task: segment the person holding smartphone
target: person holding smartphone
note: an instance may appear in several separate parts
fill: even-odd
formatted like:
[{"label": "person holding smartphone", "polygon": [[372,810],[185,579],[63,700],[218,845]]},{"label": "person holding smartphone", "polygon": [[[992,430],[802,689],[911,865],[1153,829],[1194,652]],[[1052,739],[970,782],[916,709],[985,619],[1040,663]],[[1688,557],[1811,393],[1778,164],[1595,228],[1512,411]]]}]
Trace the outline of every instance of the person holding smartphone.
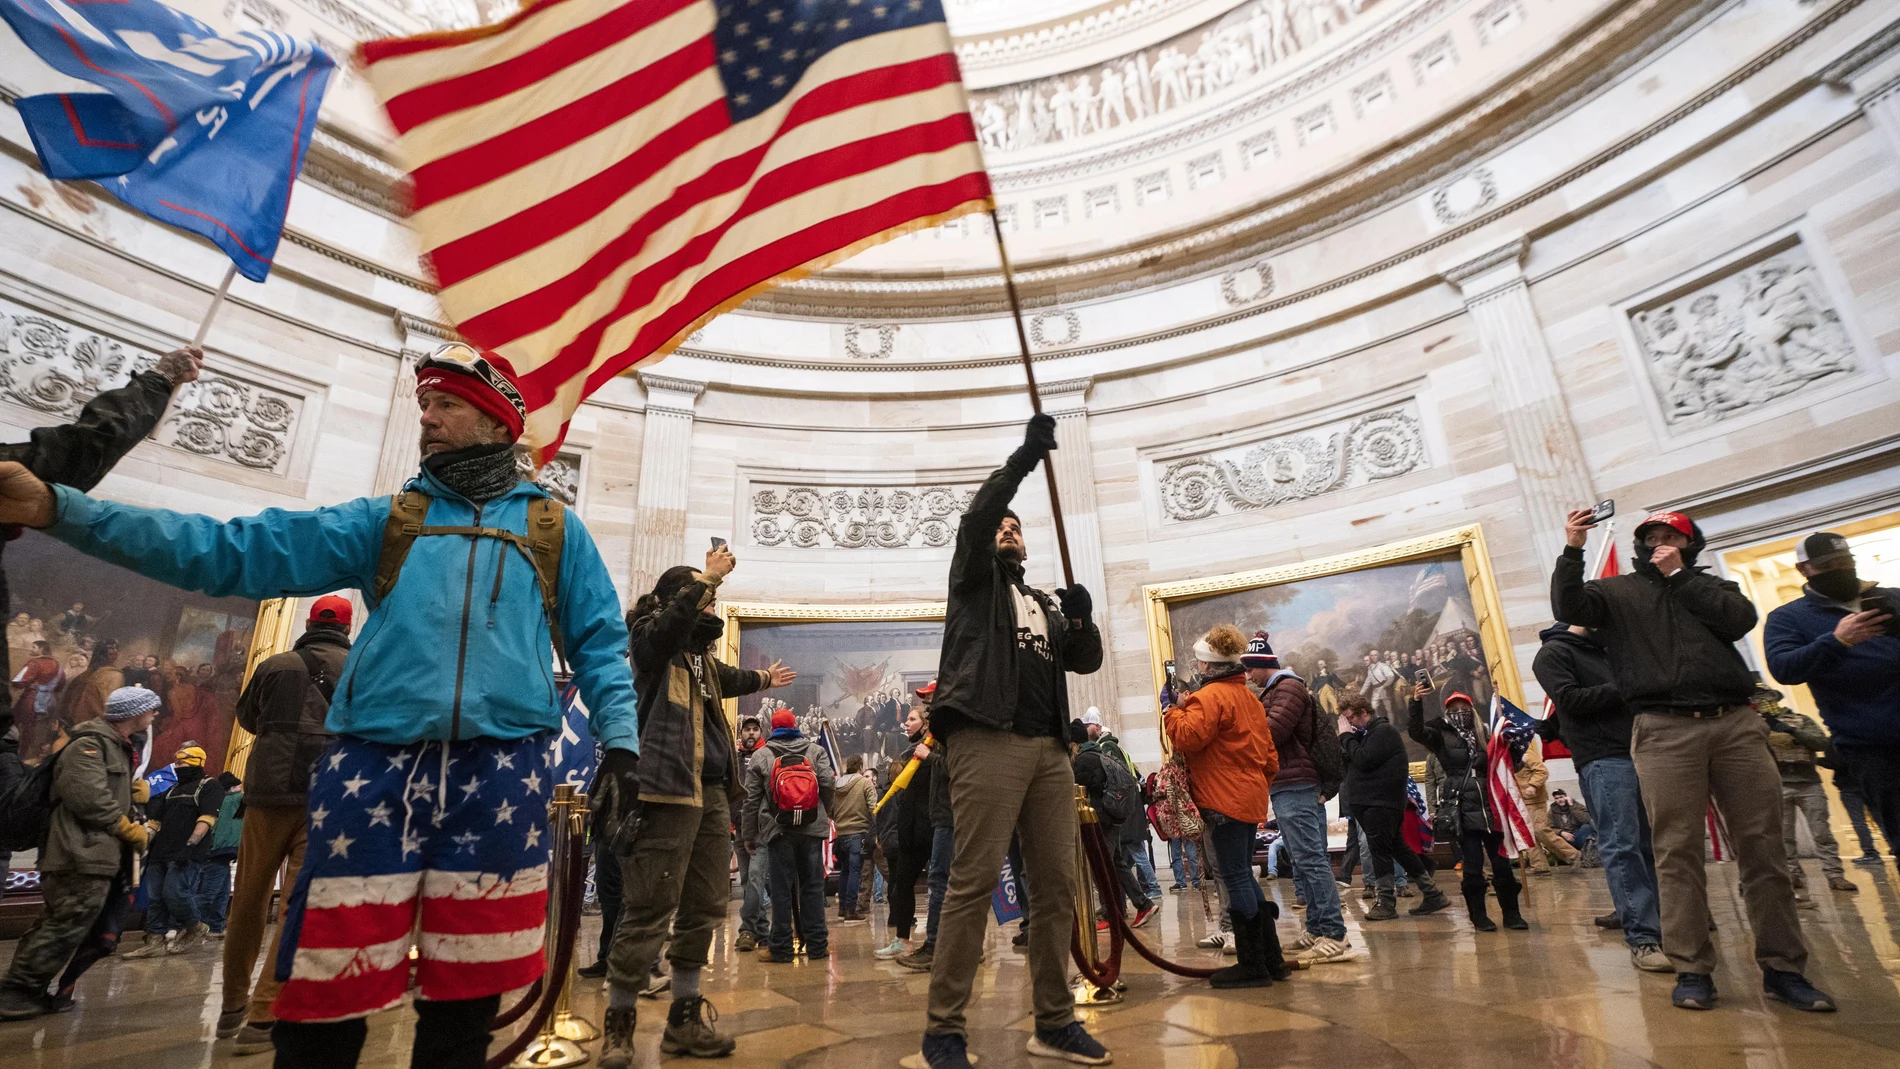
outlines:
[{"label": "person holding smartphone", "polygon": [[1900,640],[1899,591],[1860,579],[1854,554],[1843,535],[1817,531],[1796,546],[1796,568],[1808,579],[1800,598],[1769,612],[1763,638],[1769,672],[1782,684],[1807,684],[1831,737],[1839,776],[1858,786],[1891,848],[1900,836]]}]

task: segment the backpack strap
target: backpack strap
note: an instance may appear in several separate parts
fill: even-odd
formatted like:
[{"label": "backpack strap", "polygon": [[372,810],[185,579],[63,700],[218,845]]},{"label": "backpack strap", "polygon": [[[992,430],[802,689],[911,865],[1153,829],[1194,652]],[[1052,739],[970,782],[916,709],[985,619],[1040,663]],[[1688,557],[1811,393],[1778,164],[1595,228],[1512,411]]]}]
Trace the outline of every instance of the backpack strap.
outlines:
[{"label": "backpack strap", "polygon": [[337,680],[324,678],[322,665],[308,648],[304,647],[294,650],[306,669],[308,685],[315,685],[327,703],[333,702],[333,696]]},{"label": "backpack strap", "polygon": [[566,508],[561,503],[545,496],[530,502],[526,536],[501,528],[474,526],[429,526],[424,523],[432,499],[420,490],[406,490],[391,497],[390,514],[386,520],[373,593],[378,602],[387,597],[396,584],[409,551],[417,537],[455,535],[498,539],[519,551],[531,566],[541,593],[544,614],[561,670],[567,671],[563,634],[558,623],[559,579],[564,543]]}]

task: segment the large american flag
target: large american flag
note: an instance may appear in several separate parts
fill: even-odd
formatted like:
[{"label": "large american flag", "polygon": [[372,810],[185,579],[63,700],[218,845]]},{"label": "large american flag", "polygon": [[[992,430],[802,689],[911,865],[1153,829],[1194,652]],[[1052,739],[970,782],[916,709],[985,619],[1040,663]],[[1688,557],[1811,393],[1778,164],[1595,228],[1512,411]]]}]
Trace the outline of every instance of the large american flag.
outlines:
[{"label": "large american flag", "polygon": [[1535,731],[1535,722],[1527,713],[1499,695],[1494,693],[1491,704],[1487,748],[1487,772],[1492,823],[1503,835],[1502,854],[1512,859],[1535,846],[1529,813],[1515,781],[1514,773],[1517,763],[1527,750]]},{"label": "large american flag", "polygon": [[836,261],[876,242],[988,206],[991,193],[939,0],[541,0],[493,27],[366,43],[359,54],[369,82],[399,131],[401,154],[414,180],[413,225],[436,275],[441,306],[468,339],[505,359],[522,378],[529,441],[549,453],[579,402],[611,377],[668,352],[700,324],[763,288]]}]

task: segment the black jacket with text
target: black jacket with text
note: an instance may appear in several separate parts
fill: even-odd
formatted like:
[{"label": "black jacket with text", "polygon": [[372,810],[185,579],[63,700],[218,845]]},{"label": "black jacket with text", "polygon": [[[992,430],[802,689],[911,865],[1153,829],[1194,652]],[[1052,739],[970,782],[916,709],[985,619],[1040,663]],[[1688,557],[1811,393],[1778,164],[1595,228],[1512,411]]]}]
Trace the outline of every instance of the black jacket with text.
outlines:
[{"label": "black jacket with text", "polygon": [[[1008,464],[992,473],[975,495],[961,518],[950,574],[936,696],[932,704],[932,729],[949,730],[959,717],[1000,731],[1011,730],[1017,702],[1018,678],[1015,610],[1012,598],[1013,585],[1022,578],[1022,567],[997,555],[994,540],[1009,504],[1027,471]],[[1103,652],[1100,632],[1092,620],[1058,627],[1065,618],[1052,598],[1036,590],[1051,625],[1050,647],[1058,671],[1089,675],[1101,667]],[[1070,721],[1066,685],[1054,687],[1058,716],[1052,722],[1052,731]]]}]

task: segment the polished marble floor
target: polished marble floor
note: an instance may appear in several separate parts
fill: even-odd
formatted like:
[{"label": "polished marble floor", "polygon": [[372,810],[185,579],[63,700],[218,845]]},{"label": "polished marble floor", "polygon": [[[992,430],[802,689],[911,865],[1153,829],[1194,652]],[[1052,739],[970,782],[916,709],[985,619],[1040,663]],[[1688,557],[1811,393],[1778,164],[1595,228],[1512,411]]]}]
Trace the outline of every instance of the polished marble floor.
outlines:
[{"label": "polished marble floor", "polygon": [[[1280,1066],[1608,1069],[1654,1065],[1675,1069],[1869,1069],[1900,1065],[1900,873],[1849,868],[1860,895],[1821,891],[1803,918],[1813,953],[1812,977],[1843,1004],[1835,1015],[1803,1015],[1761,998],[1731,865],[1712,866],[1711,894],[1724,963],[1717,975],[1723,1004],[1708,1014],[1676,1010],[1667,1002],[1671,978],[1635,972],[1618,935],[1593,928],[1590,917],[1609,908],[1601,872],[1568,870],[1534,881],[1527,909],[1532,932],[1475,935],[1458,907],[1436,917],[1361,926],[1357,894],[1347,903],[1352,942],[1368,951],[1361,961],[1315,968],[1271,989],[1221,993],[1156,971],[1130,957],[1127,998],[1122,1005],[1084,1012],[1124,1069],[1233,1069]],[[870,951],[888,936],[881,922],[834,927],[829,963],[774,966],[734,952],[722,936],[704,989],[740,1042],[729,1069],[888,1069],[917,1048],[928,978],[873,959]],[[217,952],[208,950],[152,961],[107,961],[86,977],[75,1013],[0,1027],[0,1068],[176,1069],[233,1065],[264,1069],[269,1057],[237,1058],[212,1038],[221,979]],[[1003,932],[994,930],[971,1016],[973,1049],[987,1069],[1028,1069],[1026,972]],[[1171,957],[1208,960],[1193,944],[1209,925],[1197,895],[1168,895],[1157,932]],[[411,1013],[404,1008],[373,1019],[364,1066],[406,1066]],[[642,1003],[643,1066],[656,1066],[664,1003]],[[605,1000],[599,986],[583,981],[574,1008],[597,1022]],[[1291,884],[1279,882],[1270,892],[1290,905]]]}]

